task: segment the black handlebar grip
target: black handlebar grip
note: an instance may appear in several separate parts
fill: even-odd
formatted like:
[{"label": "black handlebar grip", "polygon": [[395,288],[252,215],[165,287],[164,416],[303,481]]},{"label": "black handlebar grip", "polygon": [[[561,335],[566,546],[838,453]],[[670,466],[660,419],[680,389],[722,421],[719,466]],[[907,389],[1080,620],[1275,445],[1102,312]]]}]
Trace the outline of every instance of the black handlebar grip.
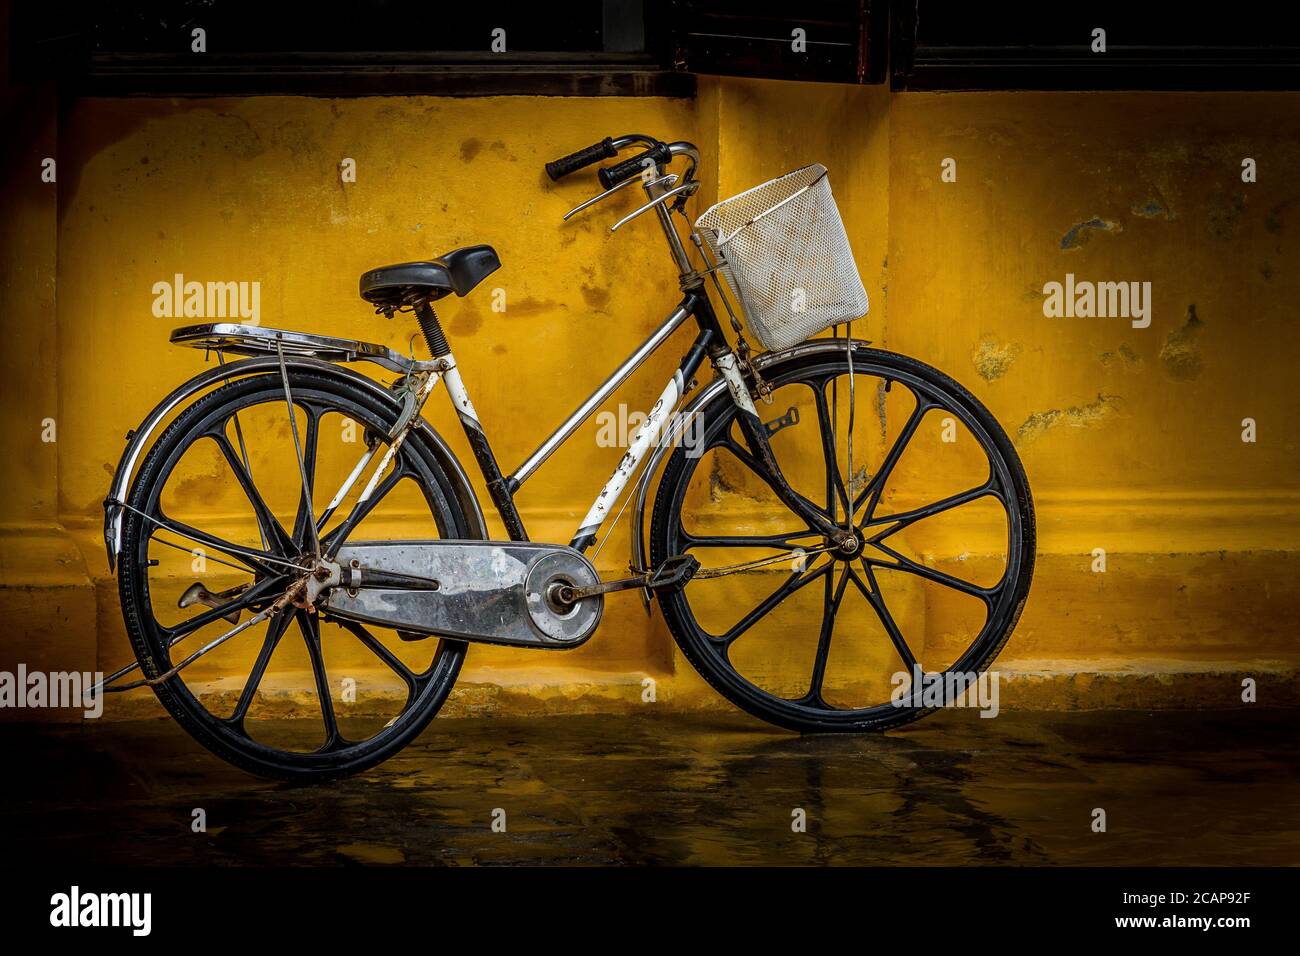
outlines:
[{"label": "black handlebar grip", "polygon": [[598,178],[603,188],[609,190],[630,177],[641,174],[643,170],[668,162],[671,158],[671,154],[666,144],[661,143],[640,154],[610,167],[602,168],[598,173]]},{"label": "black handlebar grip", "polygon": [[551,181],[556,181],[580,169],[606,159],[618,155],[611,138],[607,137],[602,141],[551,162],[545,163],[545,170]]}]

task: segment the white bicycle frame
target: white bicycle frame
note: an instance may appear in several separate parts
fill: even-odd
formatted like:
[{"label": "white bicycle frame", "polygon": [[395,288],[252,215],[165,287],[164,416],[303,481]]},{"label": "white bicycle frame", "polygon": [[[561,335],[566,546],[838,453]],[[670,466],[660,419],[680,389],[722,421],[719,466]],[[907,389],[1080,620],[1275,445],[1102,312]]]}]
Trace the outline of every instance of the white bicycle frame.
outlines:
[{"label": "white bicycle frame", "polygon": [[[526,533],[513,501],[514,494],[537,469],[558,450],[605,401],[701,307],[702,295],[689,294],[640,346],[605,379],[509,476],[502,476],[473,403],[452,353],[441,358],[445,367],[440,373],[449,397],[466,433],[490,492],[512,538],[526,541]],[[713,332],[703,330],[631,437],[626,451],[601,489],[572,536],[570,546],[581,551],[590,546],[649,452],[658,444],[714,340]],[[741,409],[756,412],[732,352],[719,350],[713,360]],[[368,495],[386,464],[382,462],[361,500]],[[347,495],[346,485],[339,496]]]}]

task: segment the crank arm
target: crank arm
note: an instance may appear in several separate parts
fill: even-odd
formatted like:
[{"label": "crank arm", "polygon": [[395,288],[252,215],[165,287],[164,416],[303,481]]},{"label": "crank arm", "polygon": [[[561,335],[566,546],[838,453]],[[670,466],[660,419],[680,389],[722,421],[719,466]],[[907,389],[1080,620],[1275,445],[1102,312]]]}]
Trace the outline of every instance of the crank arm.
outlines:
[{"label": "crank arm", "polygon": [[643,588],[648,587],[648,575],[610,581],[600,582],[590,586],[579,588],[568,586],[562,586],[556,589],[555,594],[558,601],[563,604],[573,604],[581,600],[599,595],[637,588]]},{"label": "crank arm", "polygon": [[640,588],[656,591],[677,589],[685,585],[700,567],[700,562],[694,556],[682,554],[674,556],[664,561],[658,569],[643,575],[612,581],[601,582],[582,588],[566,586],[556,589],[556,596],[561,603],[570,604],[596,595]]}]

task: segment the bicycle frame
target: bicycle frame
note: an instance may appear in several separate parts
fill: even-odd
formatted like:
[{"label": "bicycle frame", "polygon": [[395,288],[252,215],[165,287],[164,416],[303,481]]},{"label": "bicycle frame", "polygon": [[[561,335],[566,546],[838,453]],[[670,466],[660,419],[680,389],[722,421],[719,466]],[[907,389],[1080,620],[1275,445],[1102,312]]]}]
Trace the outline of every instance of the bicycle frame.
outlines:
[{"label": "bicycle frame", "polygon": [[509,475],[503,475],[451,352],[444,356],[443,380],[492,499],[512,540],[530,540],[513,497],[526,480],[577,431],[581,424],[690,318],[696,319],[699,334],[629,442],[629,446],[571,538],[570,547],[586,552],[646,455],[654,449],[706,355],[719,372],[739,410],[742,431],[776,494],[815,528],[830,536],[840,531],[787,484],[773,456],[735,353],[728,345],[704,286],[703,273],[695,271],[675,226],[666,198],[672,185],[659,178],[643,182],[673,255],[684,297],[658,328]]},{"label": "bicycle frame", "polygon": [[453,366],[443,376],[447,391],[463,426],[493,501],[512,540],[529,540],[513,497],[526,480],[577,431],[581,424],[635,372],[691,315],[700,320],[701,328],[692,345],[629,442],[629,446],[571,538],[570,546],[580,551],[587,549],[647,454],[652,450],[704,359],[711,343],[721,337],[707,326],[712,313],[701,307],[698,295],[688,294],[660,326],[508,476],[503,476],[458,369]]}]

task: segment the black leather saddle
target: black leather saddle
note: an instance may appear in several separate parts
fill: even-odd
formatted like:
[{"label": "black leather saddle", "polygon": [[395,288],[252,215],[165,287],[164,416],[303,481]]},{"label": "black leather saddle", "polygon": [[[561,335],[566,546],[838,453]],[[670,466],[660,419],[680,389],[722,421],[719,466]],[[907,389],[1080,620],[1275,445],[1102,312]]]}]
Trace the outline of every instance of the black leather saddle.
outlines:
[{"label": "black leather saddle", "polygon": [[482,244],[455,249],[439,257],[426,261],[409,262],[382,267],[365,272],[360,279],[360,294],[362,298],[380,308],[394,308],[413,304],[421,300],[434,301],[452,292],[463,297],[487,276],[498,269],[501,263],[495,250],[489,245]]}]

